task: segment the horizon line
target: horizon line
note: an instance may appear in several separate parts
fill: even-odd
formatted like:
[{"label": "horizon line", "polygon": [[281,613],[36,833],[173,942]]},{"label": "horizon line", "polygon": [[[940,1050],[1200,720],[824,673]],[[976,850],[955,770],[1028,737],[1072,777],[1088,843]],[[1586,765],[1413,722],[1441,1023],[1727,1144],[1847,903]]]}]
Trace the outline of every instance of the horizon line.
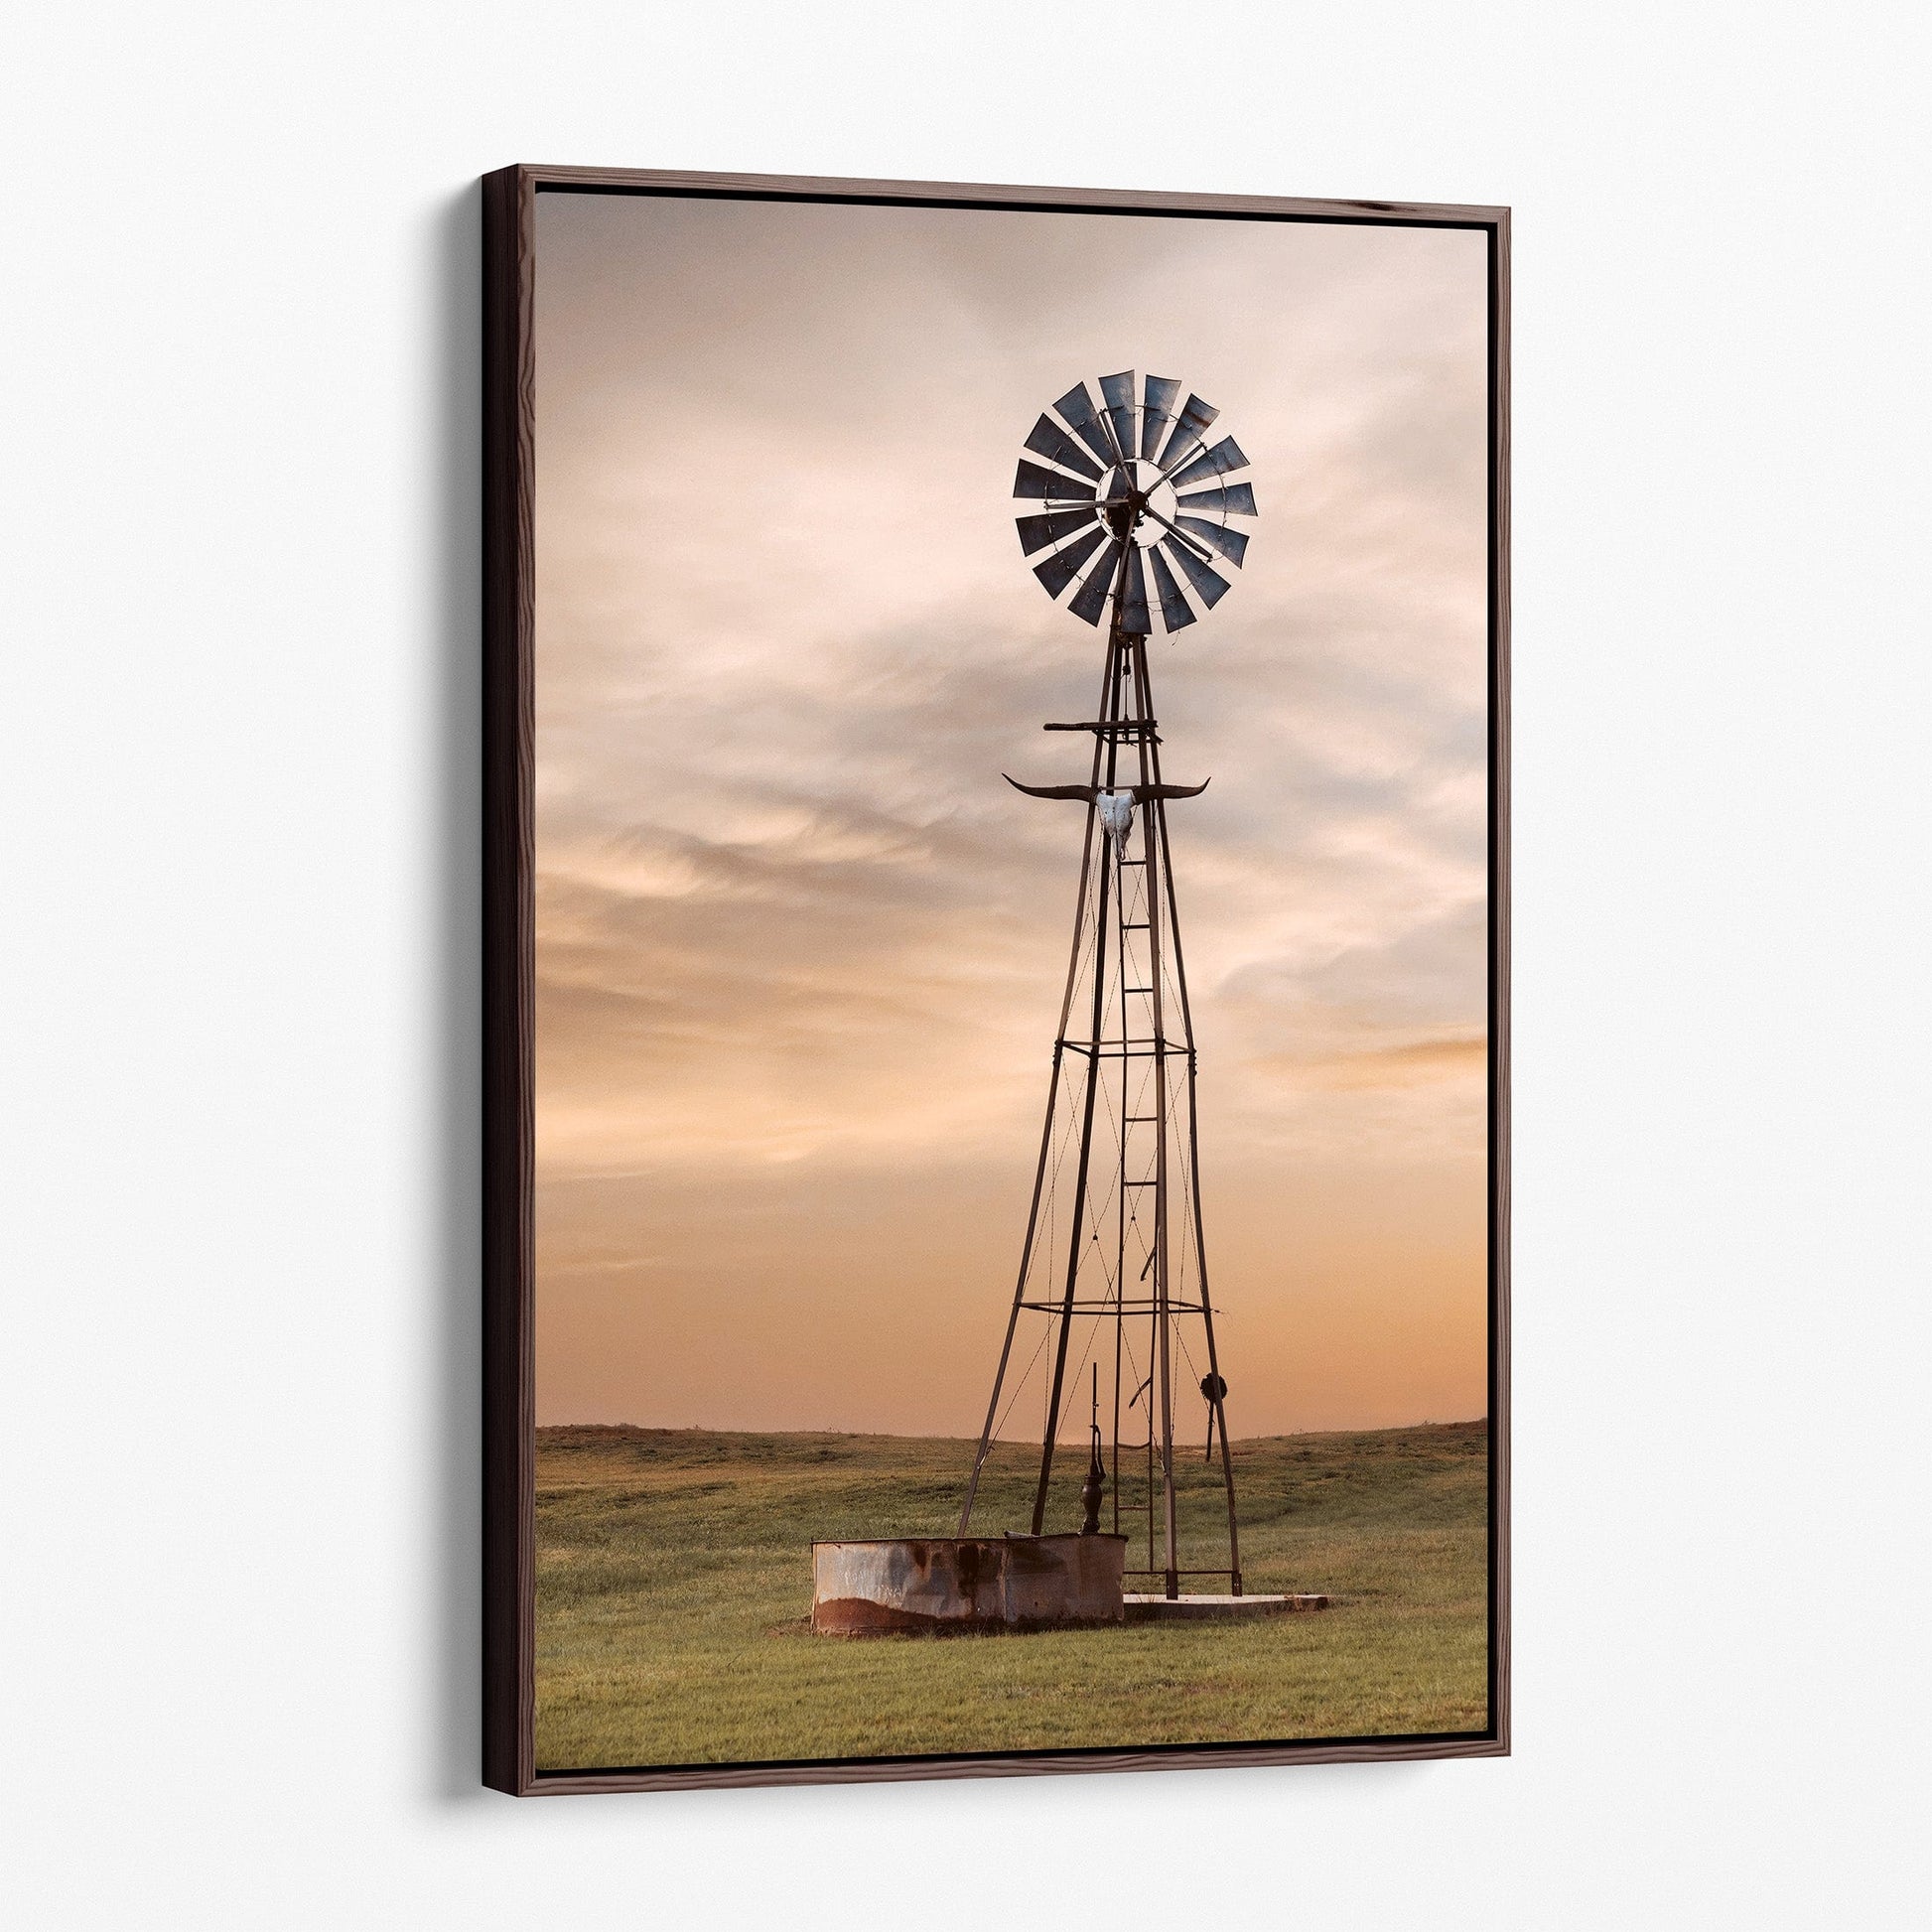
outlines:
[{"label": "horizon line", "polygon": [[[752,1429],[715,1427],[701,1424],[675,1425],[622,1422],[574,1421],[534,1424],[535,1434],[567,1430],[589,1430],[659,1435],[771,1436],[830,1437],[866,1440],[977,1443],[977,1437],[830,1428]],[[1230,1439],[1231,1449],[1241,1444],[1288,1440],[1302,1437],[1399,1433],[1425,1429],[1457,1429],[1489,1424],[1487,1413],[1471,1417],[1343,1428],[1293,1430]],[[1038,1438],[994,1438],[991,1447],[1039,1448]]]}]

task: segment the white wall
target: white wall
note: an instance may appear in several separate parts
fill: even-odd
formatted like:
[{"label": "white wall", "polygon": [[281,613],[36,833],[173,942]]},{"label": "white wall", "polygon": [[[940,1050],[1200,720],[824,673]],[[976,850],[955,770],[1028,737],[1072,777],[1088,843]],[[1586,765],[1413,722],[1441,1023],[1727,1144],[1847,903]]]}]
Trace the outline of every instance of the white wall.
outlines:
[{"label": "white wall", "polygon": [[[1033,1920],[1439,1927],[1898,1926],[1925,1922],[1927,1458],[1927,271],[1926,14],[1916,5],[1038,6],[236,5],[40,7],[13,32],[6,261],[5,1152],[4,1879],[12,1924],[57,1927],[876,1926],[977,1917],[1024,1876]],[[1512,203],[1517,219],[1517,1756],[1505,1763],[513,1802],[475,1787],[476,175],[514,159]]]}]

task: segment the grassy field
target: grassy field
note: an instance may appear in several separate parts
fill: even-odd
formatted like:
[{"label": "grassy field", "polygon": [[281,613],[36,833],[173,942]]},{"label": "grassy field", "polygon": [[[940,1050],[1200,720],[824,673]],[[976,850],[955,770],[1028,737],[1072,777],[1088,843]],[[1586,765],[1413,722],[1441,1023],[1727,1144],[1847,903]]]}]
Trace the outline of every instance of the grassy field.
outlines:
[{"label": "grassy field", "polygon": [[[839,1639],[809,1633],[811,1539],[952,1533],[971,1446],[947,1440],[574,1427],[539,1431],[537,1466],[537,1761],[541,1769],[1471,1730],[1486,1725],[1486,1455],[1481,1423],[1249,1441],[1235,1445],[1247,1588],[1332,1592],[1335,1608],[1242,1624],[1190,1623],[982,1637]],[[1001,1445],[990,1461],[974,1530],[1025,1528],[1035,1452]],[[1197,1452],[1181,1466],[1192,1491],[1211,1479]],[[1186,1496],[1192,1521],[1207,1523],[1212,1496]]]}]

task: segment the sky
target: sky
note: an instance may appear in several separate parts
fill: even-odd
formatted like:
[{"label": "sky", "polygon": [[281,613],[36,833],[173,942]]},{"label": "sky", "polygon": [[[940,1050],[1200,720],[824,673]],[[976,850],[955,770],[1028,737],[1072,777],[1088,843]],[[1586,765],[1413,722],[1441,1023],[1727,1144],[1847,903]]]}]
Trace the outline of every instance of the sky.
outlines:
[{"label": "sky", "polygon": [[1035,417],[1075,381],[1126,368],[1175,377],[1213,403],[1249,458],[1260,514],[1234,588],[1201,623],[1149,646],[1168,779],[1212,784],[1170,816],[1198,1047],[1203,1207],[1234,1435],[1469,1419],[1485,1411],[1486,464],[1484,236],[1455,230],[544,194],[537,211],[537,1420],[974,1435],[983,1416],[1023,1236],[1078,877],[1080,813],[1020,796],[1001,778],[1083,779],[1085,744],[1039,725],[1093,714],[1105,637],[1047,600],[1014,534],[1013,468]]}]

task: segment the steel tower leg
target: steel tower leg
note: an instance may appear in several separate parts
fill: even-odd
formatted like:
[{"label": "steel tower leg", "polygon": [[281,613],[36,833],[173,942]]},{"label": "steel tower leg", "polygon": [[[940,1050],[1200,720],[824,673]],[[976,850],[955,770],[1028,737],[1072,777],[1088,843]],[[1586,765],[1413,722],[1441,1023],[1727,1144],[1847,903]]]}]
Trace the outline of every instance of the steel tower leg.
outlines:
[{"label": "steel tower leg", "polygon": [[[1065,1369],[1082,1250],[1095,1110],[1103,1075],[1102,1047],[1105,1032],[1109,939],[1108,923],[1116,849],[1110,836],[1102,843],[1095,919],[1096,942],[1086,1058],[1087,1066],[1071,1227],[1038,1477],[1031,1522],[1033,1535],[1041,1535],[1059,1421]],[[1109,668],[1102,724],[1119,722],[1123,641],[1118,628],[1119,595],[1110,633]],[[1118,753],[1117,733],[1102,732],[1096,741],[1096,764],[1101,762],[1104,748],[1105,784],[1110,791],[1115,783]],[[1124,552],[1120,577],[1124,578],[1126,568]]]},{"label": "steel tower leg", "polygon": [[[1088,808],[1069,961],[1055,1040],[1044,1123],[1016,1289],[983,1428],[976,1449],[959,1520],[958,1535],[968,1535],[980,1480],[998,1422],[999,1404],[1031,1271],[1047,1173],[1069,1019],[1078,976],[1095,846],[1096,814]],[[1114,652],[1111,647],[1101,695],[1101,714],[1104,718],[1115,689]],[[1096,736],[1090,783],[1099,782],[1103,760],[1103,744]],[[1088,1056],[1090,1082],[1094,1057]],[[1105,865],[1104,841],[1100,857]]]},{"label": "steel tower leg", "polygon": [[[1192,1212],[1195,1262],[1211,1389],[1222,1389],[1205,1251],[1198,1154],[1197,1065],[1165,805],[1157,799],[1151,813],[1150,836],[1157,836],[1162,850],[1166,905],[1187,1065],[1186,1104],[1187,1164]],[[1224,1394],[1210,1395],[1210,1427],[1218,1427],[1227,1514],[1231,1594],[1240,1595],[1243,1589],[1238,1541],[1238,1519]],[[1154,783],[1162,782],[1158,742],[1149,746],[1149,767]],[[1151,715],[1151,684],[1142,695]]]}]

